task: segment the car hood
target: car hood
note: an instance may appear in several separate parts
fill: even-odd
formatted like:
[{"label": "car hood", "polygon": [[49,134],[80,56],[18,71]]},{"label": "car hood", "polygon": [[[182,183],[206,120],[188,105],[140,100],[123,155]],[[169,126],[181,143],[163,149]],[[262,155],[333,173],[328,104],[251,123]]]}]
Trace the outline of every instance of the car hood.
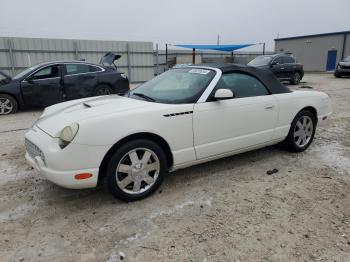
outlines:
[{"label": "car hood", "polygon": [[0,72],[0,86],[3,85],[10,83],[12,80],[12,78],[8,75],[5,73],[1,71]]},{"label": "car hood", "polygon": [[342,66],[350,66],[350,62],[341,61],[340,63],[339,61],[339,65]]},{"label": "car hood", "polygon": [[160,104],[139,100],[129,98],[116,95],[111,95],[109,96],[105,96],[75,100],[61,103],[51,106],[45,109],[42,115],[35,124],[37,126],[52,137],[59,137],[61,130],[66,126],[76,122],[78,123],[91,118],[107,116],[109,114],[118,114],[126,111],[135,110],[141,108],[156,106]]}]

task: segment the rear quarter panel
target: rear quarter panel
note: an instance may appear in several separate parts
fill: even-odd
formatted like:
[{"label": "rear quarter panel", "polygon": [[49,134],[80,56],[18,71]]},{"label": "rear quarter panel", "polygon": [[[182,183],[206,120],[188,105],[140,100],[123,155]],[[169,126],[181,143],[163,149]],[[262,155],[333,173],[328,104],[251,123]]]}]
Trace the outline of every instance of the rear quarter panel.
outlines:
[{"label": "rear quarter panel", "polygon": [[313,107],[316,111],[318,120],[322,119],[322,118],[331,114],[332,110],[331,101],[329,97],[326,93],[315,91],[294,91],[290,93],[277,94],[273,95],[277,101],[278,106],[279,110],[278,117],[276,123],[276,128],[274,136],[275,139],[283,138],[287,136],[290,128],[290,125],[297,114],[303,109],[307,107]]},{"label": "rear quarter panel", "polygon": [[121,73],[117,71],[111,69],[107,69],[107,70],[103,72],[98,75],[98,84],[105,84],[110,86],[116,94],[125,94],[129,89],[129,80],[125,78],[121,77]]}]

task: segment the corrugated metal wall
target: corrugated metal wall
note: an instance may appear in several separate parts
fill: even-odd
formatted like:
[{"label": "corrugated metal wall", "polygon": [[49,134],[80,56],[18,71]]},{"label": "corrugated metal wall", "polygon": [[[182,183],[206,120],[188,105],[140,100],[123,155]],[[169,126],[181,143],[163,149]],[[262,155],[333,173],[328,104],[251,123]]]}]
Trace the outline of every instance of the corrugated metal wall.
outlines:
[{"label": "corrugated metal wall", "polygon": [[336,64],[342,59],[343,46],[345,43],[344,50],[344,57],[349,56],[350,54],[350,47],[348,50],[348,45],[350,45],[350,34],[348,34],[344,42],[344,33],[340,33],[335,35],[307,36],[298,38],[284,39],[275,39],[275,48],[276,52],[288,51],[293,53],[296,57],[300,63],[304,64],[304,71],[326,71],[327,60],[328,56],[328,51],[335,50],[337,51],[337,55]]},{"label": "corrugated metal wall", "polygon": [[123,56],[116,63],[120,71],[125,72],[128,76],[131,82],[143,82],[153,78],[154,74],[153,42],[137,42],[115,41],[83,40],[55,39],[29,38],[16,38],[0,37],[0,70],[10,75],[14,75],[25,68],[42,62],[58,60],[77,60],[84,59],[89,62],[98,63],[101,57],[108,51],[112,51]]}]

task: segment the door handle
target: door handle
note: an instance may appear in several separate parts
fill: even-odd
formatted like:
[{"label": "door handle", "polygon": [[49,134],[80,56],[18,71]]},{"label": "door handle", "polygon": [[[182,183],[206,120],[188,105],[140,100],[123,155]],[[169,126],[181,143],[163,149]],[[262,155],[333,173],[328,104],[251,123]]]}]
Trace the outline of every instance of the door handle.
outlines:
[{"label": "door handle", "polygon": [[263,108],[266,110],[271,110],[275,107],[272,105],[267,105]]},{"label": "door handle", "polygon": [[82,77],[85,79],[91,79],[95,77],[96,76],[90,75],[86,75]]}]

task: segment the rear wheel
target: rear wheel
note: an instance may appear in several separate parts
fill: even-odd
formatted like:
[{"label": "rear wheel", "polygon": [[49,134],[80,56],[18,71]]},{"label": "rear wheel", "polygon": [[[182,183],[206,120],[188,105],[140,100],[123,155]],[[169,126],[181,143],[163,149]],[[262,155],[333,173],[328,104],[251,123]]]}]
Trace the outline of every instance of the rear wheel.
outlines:
[{"label": "rear wheel", "polygon": [[17,102],[12,96],[5,94],[0,94],[0,115],[4,115],[11,114],[17,112],[18,108],[18,106]]},{"label": "rear wheel", "polygon": [[286,143],[288,147],[291,151],[297,152],[301,152],[305,150],[309,147],[313,140],[316,128],[316,118],[314,114],[307,110],[303,110],[297,114],[292,123],[290,129],[288,136],[286,139]]},{"label": "rear wheel", "polygon": [[299,72],[295,72],[292,79],[292,84],[296,85],[300,83],[301,78],[301,74]]},{"label": "rear wheel", "polygon": [[124,201],[135,201],[146,197],[153,193],[161,184],[167,172],[167,162],[165,154],[162,148],[157,144],[149,140],[140,139],[128,142],[119,148],[112,156],[107,166],[107,175],[105,181],[106,188],[117,198]]},{"label": "rear wheel", "polygon": [[100,85],[96,87],[94,95],[97,96],[109,95],[112,94],[112,90],[109,86],[105,85]]}]

